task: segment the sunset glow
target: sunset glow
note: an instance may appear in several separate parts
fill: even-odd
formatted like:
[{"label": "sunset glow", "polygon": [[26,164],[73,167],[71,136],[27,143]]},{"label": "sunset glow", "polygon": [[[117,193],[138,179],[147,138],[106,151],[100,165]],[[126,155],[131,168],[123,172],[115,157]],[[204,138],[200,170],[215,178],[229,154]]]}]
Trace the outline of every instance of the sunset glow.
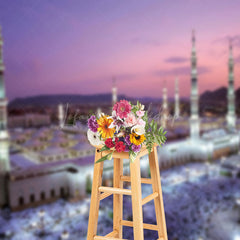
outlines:
[{"label": "sunset glow", "polygon": [[240,87],[240,35],[239,31],[240,15],[239,16],[240,2],[236,0],[227,1],[223,0],[194,0],[164,1],[158,0],[138,1],[113,1],[109,0],[95,1],[70,1],[57,0],[45,1],[41,0],[29,1],[4,1],[0,2],[0,20],[4,42],[4,61],[6,66],[5,79],[8,99],[33,95],[63,93],[86,94],[105,93],[111,91],[111,80],[114,75],[117,80],[118,93],[130,96],[144,96],[161,97],[163,82],[167,81],[169,95],[173,97],[175,77],[179,77],[179,84],[180,96],[188,97],[190,93],[190,69],[191,29],[196,29],[196,41],[198,61],[199,81],[199,91],[212,90],[222,86],[227,86],[228,72],[227,64],[228,58],[228,39],[233,38],[233,50],[235,61],[235,88]]}]

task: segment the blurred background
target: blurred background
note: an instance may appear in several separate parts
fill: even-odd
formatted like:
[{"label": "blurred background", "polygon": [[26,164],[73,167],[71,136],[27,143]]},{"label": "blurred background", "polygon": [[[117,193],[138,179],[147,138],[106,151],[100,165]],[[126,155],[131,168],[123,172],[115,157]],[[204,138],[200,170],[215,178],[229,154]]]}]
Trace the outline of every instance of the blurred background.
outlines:
[{"label": "blurred background", "polygon": [[[79,240],[86,239],[87,232],[95,149],[89,145],[86,135],[88,117],[93,113],[110,113],[112,105],[118,100],[127,99],[134,103],[139,100],[143,103],[151,118],[157,120],[167,131],[167,143],[158,150],[163,196],[169,240],[240,240],[240,109],[240,49],[239,16],[240,4],[239,0],[193,0],[165,1],[149,0],[117,1],[103,0],[99,1],[65,0],[14,0],[0,2],[0,214],[0,239],[27,240],[44,239],[51,240],[60,239]],[[112,196],[101,201],[99,216],[98,235],[105,235],[112,231]],[[143,207],[144,222],[156,223],[154,205],[151,201]],[[104,163],[103,185],[112,186],[113,169],[111,160]],[[132,220],[131,197],[124,196],[124,219]],[[141,159],[141,173],[145,178],[150,176],[147,156]],[[157,232],[146,230],[144,233],[147,240],[158,239]],[[132,228],[124,227],[123,239],[133,239]],[[152,192],[151,186],[142,184],[143,198]],[[124,174],[129,175],[129,161],[124,160]],[[131,188],[130,184],[125,184],[124,188]]]}]

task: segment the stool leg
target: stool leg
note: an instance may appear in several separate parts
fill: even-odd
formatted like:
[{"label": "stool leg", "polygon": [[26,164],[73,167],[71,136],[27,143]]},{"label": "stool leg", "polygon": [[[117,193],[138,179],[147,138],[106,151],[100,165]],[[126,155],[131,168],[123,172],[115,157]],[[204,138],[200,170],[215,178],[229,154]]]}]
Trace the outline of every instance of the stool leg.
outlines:
[{"label": "stool leg", "polygon": [[[123,207],[123,195],[121,194],[114,194],[113,197],[113,230],[116,230],[118,233],[117,237],[122,239],[122,226],[120,223],[121,219],[122,221]],[[120,180],[120,177],[123,173],[123,159],[114,158],[114,176],[113,187],[116,188],[123,188],[123,181]]]},{"label": "stool leg", "polygon": [[[90,209],[89,216],[88,227],[87,240],[93,240],[97,232],[98,218],[99,208],[100,200],[100,196],[99,187],[100,187],[102,183],[103,163],[104,162],[101,162],[94,165],[94,170],[92,187],[91,198]],[[102,154],[96,151],[95,154],[95,162],[99,159],[101,158]]]},{"label": "stool leg", "polygon": [[143,228],[143,222],[142,203],[142,198],[141,183],[140,164],[140,158],[137,157],[133,163],[131,161],[130,164],[131,186],[132,196],[132,202],[133,220],[134,240],[142,240],[144,239]]},{"label": "stool leg", "polygon": [[157,192],[158,193],[158,197],[154,199],[155,209],[157,223],[158,227],[158,231],[159,239],[167,240],[167,234],[165,218],[164,207],[163,203],[162,192],[160,176],[159,164],[158,162],[157,149],[155,146],[154,148],[150,155],[149,156],[149,162],[151,175],[153,192]]}]

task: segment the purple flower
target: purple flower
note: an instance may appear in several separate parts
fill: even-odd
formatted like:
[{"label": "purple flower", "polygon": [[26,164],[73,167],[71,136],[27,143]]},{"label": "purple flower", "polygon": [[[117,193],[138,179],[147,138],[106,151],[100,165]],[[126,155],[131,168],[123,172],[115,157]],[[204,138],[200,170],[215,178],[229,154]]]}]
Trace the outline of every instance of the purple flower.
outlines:
[{"label": "purple flower", "polygon": [[93,132],[97,132],[97,130],[99,126],[96,120],[96,118],[93,114],[88,120],[88,125],[89,129]]},{"label": "purple flower", "polygon": [[130,138],[130,136],[128,134],[125,138],[125,142],[129,147],[131,145]]},{"label": "purple flower", "polygon": [[132,150],[135,152],[139,152],[141,148],[141,145],[134,145],[133,143],[132,148]]},{"label": "purple flower", "polygon": [[125,145],[125,150],[123,151],[128,152],[129,152],[129,146]]}]

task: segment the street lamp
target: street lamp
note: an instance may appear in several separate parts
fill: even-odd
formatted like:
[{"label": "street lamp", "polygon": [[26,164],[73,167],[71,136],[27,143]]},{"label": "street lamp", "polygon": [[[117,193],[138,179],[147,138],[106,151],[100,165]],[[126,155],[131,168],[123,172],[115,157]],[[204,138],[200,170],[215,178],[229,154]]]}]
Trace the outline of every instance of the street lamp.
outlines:
[{"label": "street lamp", "polygon": [[38,213],[40,220],[40,229],[42,234],[44,234],[44,220],[45,212],[42,208]]},{"label": "street lamp", "polygon": [[32,222],[31,226],[34,228],[37,226],[37,222]]},{"label": "street lamp", "polygon": [[186,179],[188,183],[189,182],[190,176],[190,169],[189,168],[185,168],[186,175]]},{"label": "street lamp", "polygon": [[223,166],[226,159],[226,157],[224,156],[222,156],[220,161],[219,170],[219,176],[221,173],[221,169]]},{"label": "street lamp", "polygon": [[236,200],[236,202],[238,209],[239,214],[238,219],[239,224],[240,222],[240,199],[239,196]]},{"label": "street lamp", "polygon": [[210,163],[208,162],[204,163],[206,164],[206,174],[208,178],[209,176],[209,167]]},{"label": "street lamp", "polygon": [[221,159],[221,165],[225,162],[226,158],[226,156],[222,156]]},{"label": "street lamp", "polygon": [[61,239],[64,240],[70,239],[69,238],[69,232],[65,230],[64,230],[61,235]]},{"label": "street lamp", "polygon": [[41,218],[45,216],[45,212],[42,208],[38,213],[39,217]]}]

